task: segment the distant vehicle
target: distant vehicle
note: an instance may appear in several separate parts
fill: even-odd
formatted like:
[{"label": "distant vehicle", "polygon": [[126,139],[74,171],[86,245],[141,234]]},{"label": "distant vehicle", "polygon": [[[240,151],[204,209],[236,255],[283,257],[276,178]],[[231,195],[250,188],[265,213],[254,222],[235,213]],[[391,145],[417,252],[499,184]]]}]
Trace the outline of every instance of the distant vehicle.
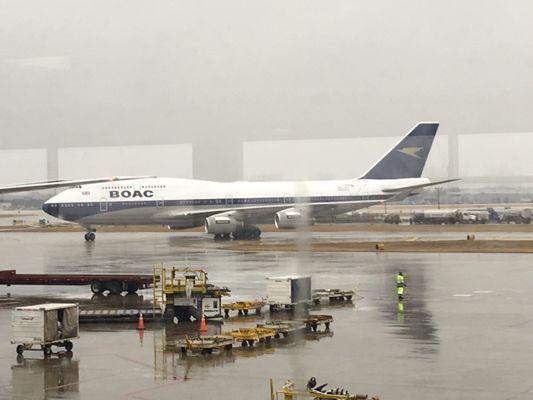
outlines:
[{"label": "distant vehicle", "polygon": [[401,219],[399,215],[397,214],[385,214],[384,217],[383,222],[386,223],[395,224],[399,224],[401,223]]},{"label": "distant vehicle", "polygon": [[[431,122],[418,124],[359,179],[295,182],[236,182],[228,183],[183,179],[161,178],[157,177],[89,184],[81,182],[77,187],[68,189],[45,202],[43,210],[54,217],[78,223],[88,229],[84,239],[92,242],[95,238],[95,225],[166,225],[173,229],[184,229],[203,225],[207,233],[214,235],[215,239],[258,239],[262,233],[256,225],[258,219],[267,217],[280,229],[289,229],[311,224],[315,216],[341,214],[389,201],[402,200],[424,188],[452,181],[448,180],[433,182],[421,176],[439,124]],[[50,182],[0,188],[0,194],[7,191],[42,189],[48,187],[68,186],[67,183]]]},{"label": "distant vehicle", "polygon": [[501,223],[531,224],[532,214],[531,209],[524,209],[520,210],[510,209],[505,209],[498,212]]},{"label": "distant vehicle", "polygon": [[461,218],[460,223],[469,223],[484,224],[489,222],[490,215],[489,211],[485,210],[465,210],[460,212]]},{"label": "distant vehicle", "polygon": [[449,209],[435,209],[437,210],[432,210],[416,211],[410,221],[413,224],[453,224],[457,223],[461,221],[461,216],[460,212],[456,209],[451,210]]}]

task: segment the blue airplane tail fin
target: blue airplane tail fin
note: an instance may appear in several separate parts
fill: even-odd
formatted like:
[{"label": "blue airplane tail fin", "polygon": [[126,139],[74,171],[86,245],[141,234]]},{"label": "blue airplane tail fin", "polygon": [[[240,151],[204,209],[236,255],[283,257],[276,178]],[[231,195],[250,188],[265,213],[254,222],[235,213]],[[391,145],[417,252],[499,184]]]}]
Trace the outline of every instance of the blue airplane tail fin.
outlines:
[{"label": "blue airplane tail fin", "polygon": [[384,156],[369,170],[359,179],[387,179],[416,178],[421,176],[423,170],[439,125],[437,122],[419,123]]}]

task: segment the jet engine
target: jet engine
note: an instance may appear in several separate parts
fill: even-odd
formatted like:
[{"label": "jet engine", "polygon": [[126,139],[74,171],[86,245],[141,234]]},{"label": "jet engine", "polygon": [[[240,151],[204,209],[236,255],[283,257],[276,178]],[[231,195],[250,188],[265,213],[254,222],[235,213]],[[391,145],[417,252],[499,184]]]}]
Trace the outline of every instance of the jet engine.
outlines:
[{"label": "jet engine", "polygon": [[238,220],[231,216],[227,215],[214,215],[205,219],[205,231],[210,234],[228,234],[239,231],[243,229],[243,222]]},{"label": "jet engine", "polygon": [[276,228],[281,229],[294,229],[303,226],[307,226],[315,224],[313,218],[305,218],[304,213],[297,209],[291,208],[276,213],[275,218],[275,224]]}]

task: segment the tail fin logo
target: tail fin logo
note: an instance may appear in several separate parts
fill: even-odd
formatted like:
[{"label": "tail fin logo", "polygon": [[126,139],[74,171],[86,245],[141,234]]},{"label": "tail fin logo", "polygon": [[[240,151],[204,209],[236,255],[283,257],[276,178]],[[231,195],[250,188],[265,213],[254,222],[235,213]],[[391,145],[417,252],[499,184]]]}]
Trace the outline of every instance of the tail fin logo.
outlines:
[{"label": "tail fin logo", "polygon": [[421,149],[422,151],[423,147],[405,147],[403,148],[397,150],[397,151],[412,157],[420,159],[422,158],[417,154]]}]

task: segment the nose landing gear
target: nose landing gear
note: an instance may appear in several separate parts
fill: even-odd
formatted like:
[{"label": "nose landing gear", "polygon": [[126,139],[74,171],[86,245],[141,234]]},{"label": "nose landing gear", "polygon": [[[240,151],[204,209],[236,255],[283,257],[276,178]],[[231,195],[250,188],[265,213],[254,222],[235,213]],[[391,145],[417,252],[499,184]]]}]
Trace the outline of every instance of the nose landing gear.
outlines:
[{"label": "nose landing gear", "polygon": [[89,231],[84,235],[85,241],[90,242],[88,241],[92,242],[94,241],[96,237],[94,231]]}]

